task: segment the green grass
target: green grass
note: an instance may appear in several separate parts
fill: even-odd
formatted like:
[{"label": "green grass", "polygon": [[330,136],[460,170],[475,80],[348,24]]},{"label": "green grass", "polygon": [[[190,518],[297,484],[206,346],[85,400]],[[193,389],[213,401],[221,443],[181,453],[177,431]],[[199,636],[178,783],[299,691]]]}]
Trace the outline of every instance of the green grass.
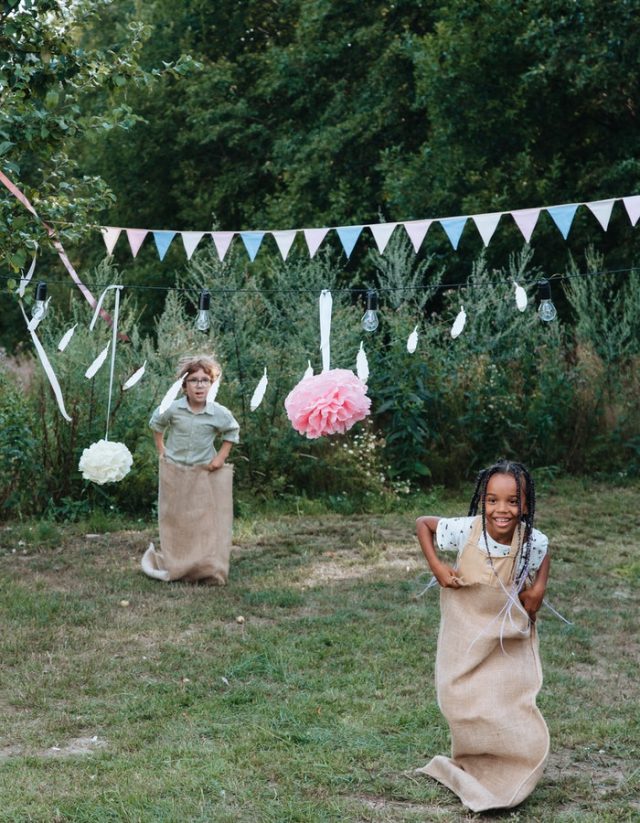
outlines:
[{"label": "green grass", "polygon": [[[448,748],[448,732],[434,700],[433,665],[439,616],[436,591],[419,598],[425,567],[412,531],[417,513],[464,514],[467,499],[449,497],[418,511],[405,501],[402,512],[359,515],[276,513],[237,520],[230,584],[223,589],[153,582],[138,572],[138,560],[155,530],[97,531],[86,524],[10,524],[0,529],[0,730],[0,821],[72,823],[212,821],[280,822],[473,820],[451,793],[412,770]],[[521,808],[482,817],[513,821],[628,821],[640,819],[638,576],[640,561],[638,486],[616,487],[550,479],[539,495],[538,524],[551,538],[553,561],[549,600],[574,623],[569,627],[547,613],[539,621],[545,680],[539,703],[552,733],[552,754],[543,780]]]}]

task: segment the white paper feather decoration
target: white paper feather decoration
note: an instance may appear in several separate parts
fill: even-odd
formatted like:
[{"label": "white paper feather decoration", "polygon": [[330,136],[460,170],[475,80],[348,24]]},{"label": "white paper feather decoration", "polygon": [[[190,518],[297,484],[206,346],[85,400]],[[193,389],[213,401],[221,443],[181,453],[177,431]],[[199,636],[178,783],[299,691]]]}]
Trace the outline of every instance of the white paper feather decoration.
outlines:
[{"label": "white paper feather decoration", "polygon": [[143,376],[145,372],[146,366],[146,359],[142,366],[133,373],[126,381],[122,386],[123,390],[127,390],[137,384]]},{"label": "white paper feather decoration", "polygon": [[416,325],[414,329],[410,335],[407,341],[407,349],[408,353],[412,354],[416,352],[418,340],[418,326]]},{"label": "white paper feather decoration", "polygon": [[174,382],[163,398],[159,406],[159,413],[161,414],[168,409],[171,404],[177,397],[182,387],[183,381],[187,373],[185,372]]},{"label": "white paper feather decoration", "polygon": [[221,380],[221,376],[218,376],[209,389],[207,395],[206,400],[206,404],[213,404],[216,398],[219,388]]},{"label": "white paper feather decoration", "polygon": [[76,328],[78,324],[77,323],[69,329],[68,329],[60,340],[57,347],[60,352],[64,351],[74,334]]},{"label": "white paper feather decoration", "polygon": [[357,354],[356,363],[356,370],[358,378],[364,383],[368,381],[369,373],[368,360],[363,347],[363,342],[361,341],[359,350]]},{"label": "white paper feather decoration", "polygon": [[35,347],[47,377],[53,390],[59,409],[62,415],[70,423],[72,419],[67,412],[65,406],[60,386],[46,353],[35,333],[32,330],[31,335]]},{"label": "white paper feather decoration", "polygon": [[303,379],[308,379],[306,378],[311,377],[314,375],[314,371],[312,366],[311,365],[310,360],[308,360],[308,366],[304,373],[302,380]]},{"label": "white paper feather decoration", "polygon": [[260,405],[263,399],[268,384],[267,369],[265,366],[264,373],[257,386],[250,401],[250,410],[255,411]]},{"label": "white paper feather decoration", "polygon": [[84,376],[88,379],[92,378],[97,372],[106,360],[109,350],[111,341],[109,341],[106,346],[103,350],[87,369]]},{"label": "white paper feather decoration", "polygon": [[22,276],[20,282],[19,287],[17,293],[20,298],[23,298],[27,286],[31,280],[35,271],[36,263],[36,258],[37,254],[35,252],[29,269],[26,275]]},{"label": "white paper feather decoration", "polygon": [[528,300],[526,292],[524,288],[514,281],[515,293],[515,297],[516,305],[519,311],[523,312],[527,309]]},{"label": "white paper feather decoration", "polygon": [[452,338],[457,338],[462,332],[464,328],[466,321],[466,314],[463,306],[461,304],[461,308],[456,318],[450,332]]}]

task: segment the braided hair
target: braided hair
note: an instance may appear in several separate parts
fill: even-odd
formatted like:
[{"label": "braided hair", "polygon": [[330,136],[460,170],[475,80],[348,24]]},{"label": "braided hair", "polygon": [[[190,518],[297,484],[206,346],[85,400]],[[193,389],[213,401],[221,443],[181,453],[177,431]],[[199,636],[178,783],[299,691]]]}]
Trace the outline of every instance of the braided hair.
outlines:
[{"label": "braided hair", "polygon": [[[485,515],[487,486],[491,477],[497,474],[509,475],[513,477],[516,483],[517,504],[519,521],[517,526],[519,550],[514,569],[514,584],[518,591],[523,587],[528,573],[531,553],[536,498],[534,481],[526,467],[520,463],[502,459],[491,466],[480,471],[477,476],[476,484],[469,508],[469,516],[476,516],[480,510],[482,521],[482,528],[486,546],[488,547]],[[524,487],[524,506],[523,503],[523,485]]]}]

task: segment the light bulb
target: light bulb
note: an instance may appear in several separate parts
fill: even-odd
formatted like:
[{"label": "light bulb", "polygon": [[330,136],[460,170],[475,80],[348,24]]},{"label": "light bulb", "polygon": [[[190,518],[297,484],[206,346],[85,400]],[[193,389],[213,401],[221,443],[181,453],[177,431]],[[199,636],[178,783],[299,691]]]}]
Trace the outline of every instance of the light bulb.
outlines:
[{"label": "light bulb", "polygon": [[372,288],[367,291],[367,303],[366,310],[362,318],[361,324],[364,331],[373,332],[378,328],[379,322],[377,312],[378,303],[377,294]]},{"label": "light bulb", "polygon": [[208,290],[202,290],[199,296],[198,310],[196,318],[195,326],[198,331],[207,332],[210,327],[210,317],[209,313],[210,303],[210,294]]},{"label": "light bulb", "polygon": [[557,311],[551,299],[551,288],[548,280],[542,280],[538,282],[538,295],[540,299],[540,303],[538,309],[538,314],[541,320],[548,322],[555,320],[557,316]]},{"label": "light bulb", "polygon": [[42,320],[46,313],[47,309],[47,285],[44,281],[39,281],[36,288],[35,298],[31,312],[32,319]]}]

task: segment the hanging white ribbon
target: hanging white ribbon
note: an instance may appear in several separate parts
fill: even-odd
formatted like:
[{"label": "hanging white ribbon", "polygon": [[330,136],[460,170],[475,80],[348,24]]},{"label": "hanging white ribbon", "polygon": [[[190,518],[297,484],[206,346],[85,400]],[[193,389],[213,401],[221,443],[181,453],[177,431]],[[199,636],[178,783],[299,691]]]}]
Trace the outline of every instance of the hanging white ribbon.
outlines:
[{"label": "hanging white ribbon", "polygon": [[187,374],[185,371],[172,385],[163,398],[159,406],[159,413],[161,414],[168,409],[171,404],[177,397],[182,387],[183,381]]},{"label": "hanging white ribbon", "polygon": [[[54,393],[58,407],[62,415],[69,423],[72,419],[67,412],[65,406],[60,385],[46,353],[34,331],[30,330],[31,337],[40,361]],[[29,322],[21,301],[20,307],[28,328]]]},{"label": "hanging white ribbon", "polygon": [[409,336],[407,342],[407,349],[408,353],[412,354],[416,352],[418,341],[418,325],[416,325],[414,329]]},{"label": "hanging white ribbon", "polygon": [[331,327],[332,299],[331,292],[325,288],[320,294],[319,303],[320,331],[320,347],[322,359],[322,372],[330,370],[330,339]]},{"label": "hanging white ribbon", "polygon": [[106,346],[95,359],[87,369],[85,373],[85,378],[90,379],[94,376],[104,363],[108,355],[110,345],[109,341]]},{"label": "hanging white ribbon", "polygon": [[74,334],[76,328],[78,324],[77,323],[69,329],[68,329],[60,340],[57,347],[60,352],[64,351]]},{"label": "hanging white ribbon", "polygon": [[466,321],[466,314],[463,306],[461,304],[461,308],[456,318],[450,332],[452,338],[457,338],[462,332],[464,328]]},{"label": "hanging white ribbon", "polygon": [[259,407],[264,397],[268,385],[267,368],[264,368],[264,373],[257,386],[252,396],[250,403],[250,410],[253,412]]},{"label": "hanging white ribbon", "polygon": [[368,381],[369,373],[368,360],[363,346],[363,342],[361,340],[359,350],[357,354],[356,363],[356,369],[358,378],[364,383]]},{"label": "hanging white ribbon", "polygon": [[122,387],[123,390],[127,390],[131,388],[139,382],[143,376],[145,372],[146,368],[146,359],[142,366],[133,373],[125,382]]},{"label": "hanging white ribbon", "polygon": [[206,399],[206,405],[213,404],[216,398],[219,388],[221,380],[221,376],[220,374],[212,384],[208,391]]},{"label": "hanging white ribbon", "polygon": [[35,271],[37,254],[37,248],[34,253],[32,261],[29,269],[26,275],[22,276],[20,282],[17,292],[19,298],[23,297],[27,286],[31,280]]},{"label": "hanging white ribbon", "polygon": [[528,300],[526,292],[524,288],[514,281],[515,293],[515,300],[517,308],[520,312],[524,312],[527,308]]},{"label": "hanging white ribbon", "polygon": [[314,375],[314,371],[312,366],[310,362],[310,360],[308,360],[308,366],[303,375],[303,380],[313,376]]}]

